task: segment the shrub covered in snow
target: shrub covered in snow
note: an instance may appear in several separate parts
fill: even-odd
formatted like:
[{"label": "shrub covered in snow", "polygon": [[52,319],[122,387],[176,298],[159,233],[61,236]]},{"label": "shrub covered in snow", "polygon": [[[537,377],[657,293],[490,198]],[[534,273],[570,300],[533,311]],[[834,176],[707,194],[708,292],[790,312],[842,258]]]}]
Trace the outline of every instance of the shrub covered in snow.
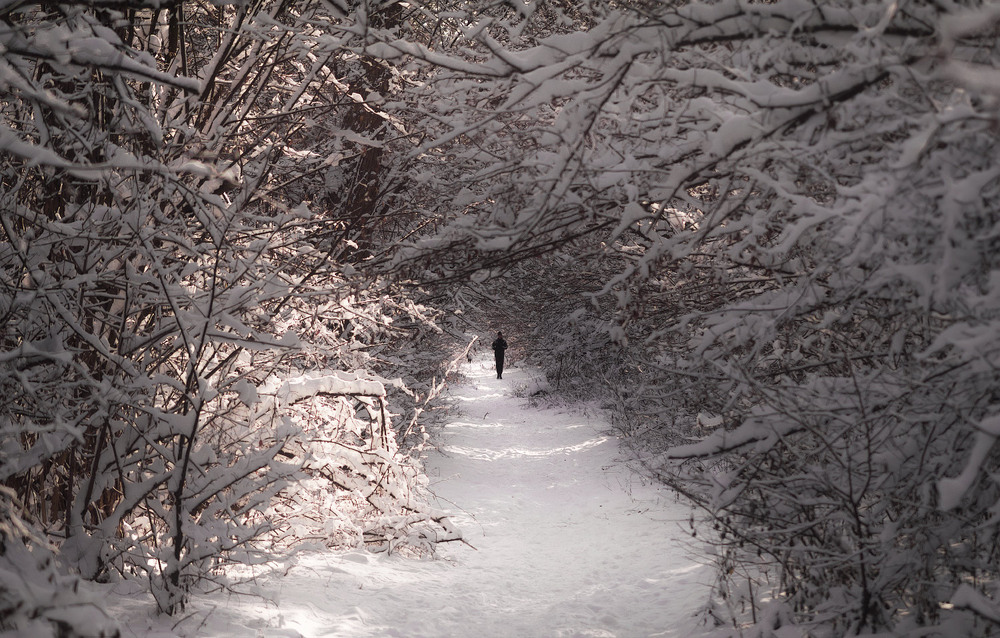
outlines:
[{"label": "shrub covered in snow", "polygon": [[0,485],[0,635],[30,636],[40,638],[117,638],[120,634],[115,622],[103,610],[101,603],[87,592],[78,589],[80,578],[62,573],[57,566],[56,549],[40,536],[35,527],[23,519],[23,505],[17,501],[12,490]]},{"label": "shrub covered in snow", "polygon": [[[548,356],[550,377],[576,368],[588,382],[605,382],[651,467],[701,508],[717,536],[722,595],[730,600],[750,575],[754,595],[779,601],[753,630],[769,636],[797,629],[824,635],[953,631],[996,633],[997,470],[998,270],[997,33],[1000,13],[991,3],[721,2],[594,3],[553,16],[538,7],[496,15],[465,31],[454,55],[474,55],[481,73],[472,79],[452,60],[428,127],[450,152],[456,139],[468,140],[459,209],[437,235],[402,254],[445,278],[467,273],[489,290],[494,276],[535,301],[524,320],[540,325],[537,352]],[[519,274],[512,263],[542,255],[549,261]],[[696,426],[699,411],[723,417],[715,429]],[[737,622],[752,622],[757,607],[733,605]],[[576,307],[566,301],[567,291],[582,293]]]},{"label": "shrub covered in snow", "polygon": [[[59,9],[28,3],[2,7],[0,78],[0,349],[0,477],[35,534],[57,544],[59,559],[87,579],[147,578],[162,612],[179,612],[191,588],[208,579],[224,583],[227,564],[267,561],[265,545],[290,523],[273,506],[299,479],[318,480],[324,467],[311,447],[320,432],[296,421],[289,405],[260,400],[267,379],[299,376],[306,369],[361,370],[378,365],[414,326],[431,326],[424,309],[383,280],[368,278],[358,267],[398,230],[393,216],[380,217],[381,142],[393,126],[354,94],[387,91],[392,67],[359,61],[350,19],[323,3],[213,6],[138,2],[120,8],[71,3]],[[382,389],[358,400],[380,402],[378,442],[359,443],[356,416],[338,403],[325,422],[349,472],[325,478],[329,492],[346,491],[366,504],[357,514],[385,544],[409,537],[412,522],[428,520],[411,491],[419,482],[418,466],[396,448]],[[40,544],[6,549],[10,577],[27,568],[24,584],[9,588],[11,614],[2,622],[20,628],[37,609],[71,600],[32,589],[35,576],[26,559]],[[326,177],[338,199],[310,191],[317,175]],[[354,66],[349,85],[332,70],[339,60]]]}]

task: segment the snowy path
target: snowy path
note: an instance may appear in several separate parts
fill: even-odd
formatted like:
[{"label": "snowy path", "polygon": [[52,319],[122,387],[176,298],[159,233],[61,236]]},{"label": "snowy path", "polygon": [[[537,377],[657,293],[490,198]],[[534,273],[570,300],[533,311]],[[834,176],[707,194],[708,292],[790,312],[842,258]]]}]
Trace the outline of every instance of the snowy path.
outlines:
[{"label": "snowy path", "polygon": [[[530,407],[512,394],[513,388],[533,381],[525,370],[508,370],[501,382],[484,362],[467,367],[469,384],[452,389],[453,397],[462,403],[464,415],[447,426],[441,440],[442,453],[427,459],[434,489],[473,548],[456,542],[443,547],[434,561],[360,553],[305,555],[285,576],[264,578],[260,588],[278,599],[277,605],[237,598],[219,598],[210,614],[199,613],[171,630],[201,636],[469,637],[473,638],[575,636],[585,637],[698,636],[693,612],[704,600],[709,570],[687,558],[681,526],[688,513],[667,491],[643,482],[618,460],[617,441],[600,432],[603,424],[576,413]],[[142,636],[158,634],[149,625]]]}]

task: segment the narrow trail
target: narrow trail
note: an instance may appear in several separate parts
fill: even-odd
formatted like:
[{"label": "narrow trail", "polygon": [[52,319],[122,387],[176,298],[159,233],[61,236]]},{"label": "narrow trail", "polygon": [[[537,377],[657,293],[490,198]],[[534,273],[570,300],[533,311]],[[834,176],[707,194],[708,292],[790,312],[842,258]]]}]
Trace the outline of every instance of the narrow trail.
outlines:
[{"label": "narrow trail", "polygon": [[461,587],[491,600],[475,624],[481,631],[454,635],[515,636],[690,636],[697,632],[693,611],[704,603],[709,570],[687,557],[687,541],[681,525],[690,512],[668,490],[644,481],[619,459],[618,441],[606,432],[607,424],[578,413],[532,407],[512,394],[512,388],[534,384],[529,371],[509,370],[497,381],[491,364],[475,363],[467,370],[469,385],[455,389],[454,397],[463,403],[465,418],[451,423],[444,434],[443,451],[448,457],[436,461],[442,476],[434,491],[467,510],[455,520],[478,551],[458,558],[466,571]]},{"label": "narrow trail", "polygon": [[710,571],[687,556],[687,541],[682,525],[689,513],[668,490],[644,481],[619,460],[618,441],[602,431],[607,425],[580,412],[532,407],[513,390],[539,381],[530,371],[511,369],[498,381],[491,362],[477,361],[466,366],[467,384],[451,389],[463,412],[441,433],[440,450],[426,461],[435,494],[474,548],[455,542],[441,547],[434,561],[360,553],[303,555],[288,573],[266,577],[260,588],[277,601],[277,606],[234,598],[216,601],[213,619],[192,635],[344,637],[477,638],[698,636],[702,633],[693,614],[705,600]]}]

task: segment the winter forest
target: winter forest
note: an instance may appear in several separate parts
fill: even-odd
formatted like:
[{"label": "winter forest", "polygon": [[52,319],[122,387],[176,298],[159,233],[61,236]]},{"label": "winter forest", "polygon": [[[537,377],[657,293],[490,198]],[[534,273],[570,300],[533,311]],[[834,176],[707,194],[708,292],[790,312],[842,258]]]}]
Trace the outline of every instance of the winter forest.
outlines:
[{"label": "winter forest", "polygon": [[592,401],[606,414],[624,455],[690,508],[689,534],[705,545],[715,575],[704,595],[721,636],[1000,636],[1000,131],[1000,5],[991,0],[75,0],[0,2],[0,636],[117,636],[116,620],[85,594],[91,583],[139,582],[163,617],[178,617],[205,587],[234,587],[233,570],[278,560],[304,542],[431,560],[442,543],[461,541],[463,530],[429,503],[422,461],[449,406],[445,389],[501,328],[519,357],[546,374],[546,401]]}]

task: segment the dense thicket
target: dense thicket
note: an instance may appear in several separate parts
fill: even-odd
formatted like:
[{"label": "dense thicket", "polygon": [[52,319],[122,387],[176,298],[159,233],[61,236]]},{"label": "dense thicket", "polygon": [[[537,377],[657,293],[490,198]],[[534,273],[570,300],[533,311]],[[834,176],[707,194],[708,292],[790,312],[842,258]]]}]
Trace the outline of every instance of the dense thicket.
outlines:
[{"label": "dense thicket", "polygon": [[[415,304],[386,281],[362,272],[361,263],[406,226],[386,211],[395,175],[383,158],[399,127],[377,105],[397,87],[393,70],[357,50],[366,29],[398,27],[398,6],[350,17],[322,3],[276,2],[244,4],[160,3],[7,4],[0,8],[0,311],[0,504],[0,627],[42,635],[114,632],[99,612],[78,624],[72,585],[55,576],[52,553],[83,578],[103,580],[143,575],[165,613],[180,611],[191,588],[208,580],[225,586],[224,565],[266,561],[268,549],[307,538],[393,549],[408,546],[423,551],[436,539],[454,536],[447,523],[421,503],[418,464],[406,453],[425,443],[417,415],[434,391],[435,351],[403,362],[420,327],[433,334],[432,312]],[[410,385],[382,380],[419,365],[420,378]]]},{"label": "dense thicket", "polygon": [[[617,407],[617,421],[647,466],[704,511],[720,566],[718,619],[768,636],[791,624],[819,635],[993,633],[1000,615],[995,599],[997,519],[997,251],[1000,169],[996,161],[1000,11],[991,3],[741,2],[334,2],[329,3],[10,5],[0,8],[0,112],[2,387],[9,400],[0,408],[0,502],[13,518],[0,532],[8,565],[44,531],[87,578],[146,572],[163,611],[179,610],[190,582],[211,575],[229,557],[257,561],[262,539],[284,521],[307,536],[315,530],[296,507],[327,483],[342,486],[372,522],[334,534],[397,547],[401,519],[427,525],[407,537],[419,546],[434,536],[435,514],[386,504],[420,482],[387,434],[386,387],[374,374],[415,364],[388,345],[435,332],[432,310],[415,303],[420,285],[434,285],[435,302],[466,281],[453,310],[506,312],[561,391],[602,390]],[[431,379],[415,395],[398,429],[419,444],[418,406],[437,387]],[[347,471],[317,442],[332,435],[352,449]],[[388,491],[364,478],[371,462],[408,489]],[[303,427],[321,407],[333,431],[309,434]],[[26,604],[8,587],[0,614]],[[434,356],[424,356],[420,368],[437,372]]]},{"label": "dense thicket", "polygon": [[[712,612],[733,621],[743,606],[765,636],[790,623],[824,635],[894,632],[993,633],[999,616],[993,597],[996,539],[997,290],[996,242],[1000,193],[995,147],[998,127],[997,36],[1000,12],[989,3],[790,2],[586,5],[586,22],[546,4],[464,26],[462,42],[480,64],[472,68],[423,56],[452,70],[437,77],[451,98],[425,102],[437,117],[433,143],[453,152],[463,180],[444,230],[412,252],[442,256],[431,268],[445,279],[468,270],[504,279],[492,287],[532,291],[541,354],[563,344],[548,360],[554,373],[572,361],[586,378],[615,392],[624,426],[654,471],[700,506],[716,530],[721,592],[731,609]],[[538,254],[547,260],[512,269],[511,261]],[[774,598],[765,611],[743,603],[758,596]],[[563,293],[583,293],[574,308]]]}]

